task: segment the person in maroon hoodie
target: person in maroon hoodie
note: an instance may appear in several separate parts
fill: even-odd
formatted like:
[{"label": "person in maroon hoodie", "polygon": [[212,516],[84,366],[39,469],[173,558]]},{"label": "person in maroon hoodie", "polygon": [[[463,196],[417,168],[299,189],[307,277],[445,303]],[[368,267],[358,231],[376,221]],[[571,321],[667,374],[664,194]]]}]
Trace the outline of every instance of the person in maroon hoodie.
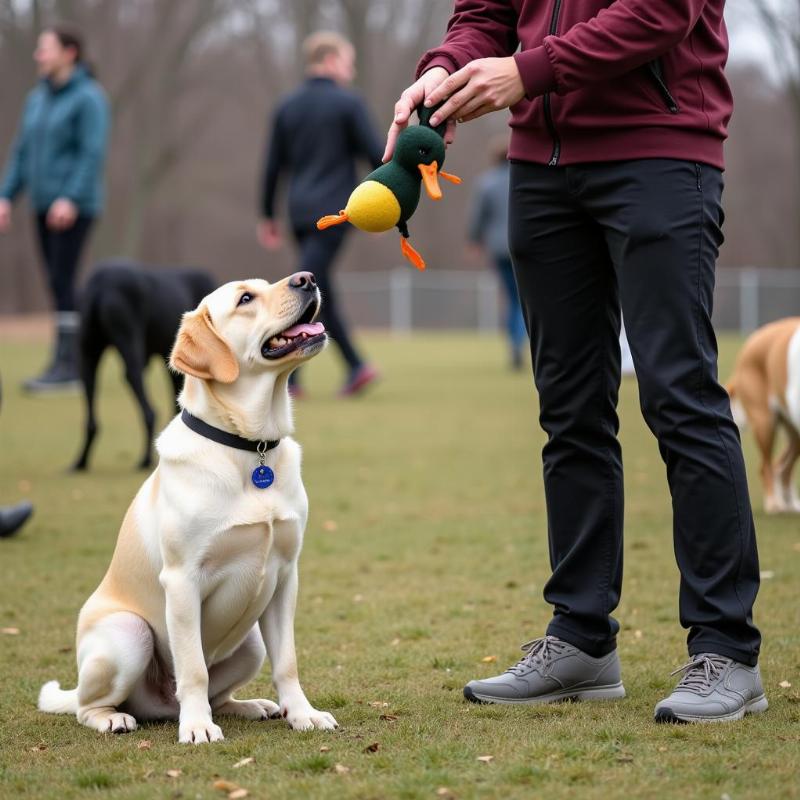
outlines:
[{"label": "person in maroon hoodie", "polygon": [[717,379],[717,346],[711,319],[715,263],[722,240],[723,144],[733,103],[724,72],[728,43],[720,0],[457,0],[443,44],[422,57],[415,81],[398,100],[384,158],[390,158],[396,138],[418,105],[444,103],[430,122],[448,121],[447,143],[454,141],[455,123],[511,107],[510,247],[529,334],[542,425],[548,436],[543,455],[552,573],[543,594],[555,610],[545,636],[523,645],[524,658],[500,676],[468,683],[463,694],[475,702],[540,703],[565,699],[607,699],[625,696],[616,648],[617,622],[611,615],[620,598],[622,573],[623,477],[616,408],[620,381],[619,314],[623,311],[638,378],[643,416],[658,440],[673,502],[675,551],[680,572],[680,622],[688,631],[689,660],[674,691],[655,706],[656,721],[729,721],[767,708],[757,663],[761,637],[751,618],[759,583],[758,553],[740,442],[727,395]]}]

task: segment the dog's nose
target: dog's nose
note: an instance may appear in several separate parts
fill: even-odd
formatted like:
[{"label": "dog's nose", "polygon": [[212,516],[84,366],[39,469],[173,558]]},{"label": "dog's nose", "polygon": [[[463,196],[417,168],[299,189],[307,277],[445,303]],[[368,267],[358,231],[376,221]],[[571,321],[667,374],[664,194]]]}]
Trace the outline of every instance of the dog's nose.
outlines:
[{"label": "dog's nose", "polygon": [[313,273],[306,271],[302,271],[292,275],[289,280],[289,286],[293,288],[297,288],[303,291],[312,291],[316,289],[317,285]]}]

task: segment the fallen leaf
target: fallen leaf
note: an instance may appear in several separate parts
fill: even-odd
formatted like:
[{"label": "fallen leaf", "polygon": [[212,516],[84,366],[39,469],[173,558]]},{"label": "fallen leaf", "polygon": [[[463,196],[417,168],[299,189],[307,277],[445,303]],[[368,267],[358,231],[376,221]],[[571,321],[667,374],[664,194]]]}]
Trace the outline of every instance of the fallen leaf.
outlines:
[{"label": "fallen leaf", "polygon": [[232,792],[237,790],[241,788],[238,784],[224,779],[219,779],[213,782],[213,788],[226,792]]},{"label": "fallen leaf", "polygon": [[634,759],[632,755],[626,754],[622,754],[616,758],[616,761],[620,763],[631,763]]},{"label": "fallen leaf", "polygon": [[170,769],[166,771],[166,775],[172,778],[176,778],[180,776],[182,774],[182,770],[177,768],[175,769]]},{"label": "fallen leaf", "polygon": [[358,603],[359,603],[363,602],[364,598],[365,597],[361,594],[355,594],[353,598],[353,602]]},{"label": "fallen leaf", "polygon": [[30,748],[31,753],[32,752],[40,752],[44,751],[48,749],[48,745],[44,743],[40,743]]},{"label": "fallen leaf", "polygon": [[29,480],[25,479],[18,480],[18,488],[21,493],[26,494],[30,492],[32,488],[32,484]]},{"label": "fallen leaf", "polygon": [[401,640],[398,638],[394,638],[390,643],[391,646],[397,646],[399,645]]},{"label": "fallen leaf", "polygon": [[790,682],[786,680],[782,680],[779,684],[780,687],[786,689],[791,688],[792,684]]},{"label": "fallen leaf", "polygon": [[137,744],[137,749],[142,750],[150,750],[152,746],[151,740],[142,740]]},{"label": "fallen leaf", "polygon": [[638,640],[642,639],[643,638],[643,634],[641,630],[638,629],[634,631],[634,638]]},{"label": "fallen leaf", "polygon": [[658,748],[658,752],[666,752],[668,748],[665,746],[659,746]]},{"label": "fallen leaf", "polygon": [[20,635],[20,629],[15,627],[4,627],[0,629],[0,633],[7,635]]},{"label": "fallen leaf", "polygon": [[381,720],[389,722],[393,722],[397,720],[398,716],[397,715],[389,714],[381,714],[380,717]]},{"label": "fallen leaf", "polygon": [[338,524],[333,520],[325,520],[322,526],[325,531],[331,532],[335,532],[338,528]]},{"label": "fallen leaf", "polygon": [[457,796],[454,794],[450,788],[442,786],[444,787],[439,787],[436,791],[436,795],[439,797],[445,798],[445,800],[456,800]]},{"label": "fallen leaf", "polygon": [[63,654],[72,652],[72,647],[70,646],[63,646],[65,647],[58,648],[58,652]]},{"label": "fallen leaf", "polygon": [[377,742],[374,742],[365,747],[363,751],[365,753],[374,753],[378,751],[381,745]]},{"label": "fallen leaf", "polygon": [[378,701],[372,701],[368,704],[374,708],[388,708],[389,705],[388,702]]},{"label": "fallen leaf", "polygon": [[771,570],[762,570],[760,573],[760,578],[764,580],[771,579],[775,577],[775,572]]},{"label": "fallen leaf", "polygon": [[249,792],[245,789],[241,787],[231,792],[228,795],[229,800],[239,800],[248,796]]},{"label": "fallen leaf", "polygon": [[493,761],[495,756],[491,755],[482,755],[484,756],[479,756],[478,755],[477,760],[484,763],[489,763]]},{"label": "fallen leaf", "polygon": [[486,656],[481,659],[482,663],[493,663],[497,661],[497,656],[495,655],[490,655]]},{"label": "fallen leaf", "polygon": [[321,753],[325,753],[330,752],[331,748],[326,745],[322,745],[319,750]]},{"label": "fallen leaf", "polygon": [[339,763],[334,764],[334,771],[338,774],[346,774],[350,772],[350,768],[346,766]]},{"label": "fallen leaf", "polygon": [[254,762],[256,760],[252,757],[246,757],[235,763],[232,768],[236,769]]}]

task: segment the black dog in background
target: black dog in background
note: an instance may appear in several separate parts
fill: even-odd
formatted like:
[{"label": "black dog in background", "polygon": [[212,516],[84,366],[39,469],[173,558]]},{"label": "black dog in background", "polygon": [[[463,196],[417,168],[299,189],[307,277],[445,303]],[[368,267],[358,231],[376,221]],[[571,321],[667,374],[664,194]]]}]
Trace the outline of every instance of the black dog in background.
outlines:
[{"label": "black dog in background", "polygon": [[[215,289],[217,284],[207,272],[194,269],[145,268],[130,262],[111,262],[98,265],[83,291],[80,304],[81,321],[80,334],[81,376],[85,393],[87,413],[84,445],[79,457],[73,466],[74,470],[87,470],[90,452],[98,430],[95,408],[96,373],[101,356],[108,347],[116,348],[124,361],[126,378],[140,406],[146,430],[145,448],[138,468],[150,468],[152,461],[152,444],[155,427],[155,413],[146,395],[143,378],[146,365],[152,356],[158,355],[165,363],[169,356],[184,312],[194,309],[204,297]],[[181,388],[181,375],[169,372],[176,398]]]}]

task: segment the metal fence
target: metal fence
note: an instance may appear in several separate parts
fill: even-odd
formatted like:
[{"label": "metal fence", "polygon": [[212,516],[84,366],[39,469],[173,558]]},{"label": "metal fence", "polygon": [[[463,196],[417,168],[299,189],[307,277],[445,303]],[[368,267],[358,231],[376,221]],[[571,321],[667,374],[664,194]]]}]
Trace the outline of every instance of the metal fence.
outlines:
[{"label": "metal fence", "polygon": [[[385,328],[400,334],[417,329],[471,329],[487,333],[494,333],[500,325],[503,314],[503,300],[498,279],[492,271],[428,270],[421,274],[405,266],[385,272],[353,272],[340,274],[338,280],[346,312],[352,322],[362,327]],[[800,315],[800,270],[743,268],[717,270],[714,312],[714,321],[718,330],[747,333],[768,322],[787,316]]]}]

